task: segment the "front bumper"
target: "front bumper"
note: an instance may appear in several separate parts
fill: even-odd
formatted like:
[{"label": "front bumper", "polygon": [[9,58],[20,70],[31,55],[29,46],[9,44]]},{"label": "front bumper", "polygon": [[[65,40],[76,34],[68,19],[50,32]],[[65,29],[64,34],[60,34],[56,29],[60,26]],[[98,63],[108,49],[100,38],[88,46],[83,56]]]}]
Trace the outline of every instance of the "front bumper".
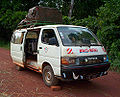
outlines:
[{"label": "front bumper", "polygon": [[107,72],[106,72],[110,66],[110,63],[102,63],[98,64],[91,65],[79,66],[62,66],[61,69],[62,80],[74,80],[89,79],[96,78],[107,74]]}]

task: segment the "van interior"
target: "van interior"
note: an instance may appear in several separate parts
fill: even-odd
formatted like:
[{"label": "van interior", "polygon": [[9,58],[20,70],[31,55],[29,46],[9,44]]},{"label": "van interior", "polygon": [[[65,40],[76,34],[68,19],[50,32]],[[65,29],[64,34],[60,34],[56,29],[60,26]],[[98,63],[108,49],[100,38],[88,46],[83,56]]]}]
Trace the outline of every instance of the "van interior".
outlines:
[{"label": "van interior", "polygon": [[26,37],[25,44],[25,53],[26,61],[27,65],[33,65],[37,64],[37,49],[38,41],[40,30],[41,29],[36,29],[38,30],[28,30]]}]

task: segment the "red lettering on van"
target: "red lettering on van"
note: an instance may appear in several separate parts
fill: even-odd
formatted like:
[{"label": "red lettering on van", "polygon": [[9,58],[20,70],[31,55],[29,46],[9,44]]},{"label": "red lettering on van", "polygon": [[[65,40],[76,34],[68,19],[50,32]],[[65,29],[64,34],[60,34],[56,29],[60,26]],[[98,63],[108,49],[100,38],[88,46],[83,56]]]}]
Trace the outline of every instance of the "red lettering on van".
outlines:
[{"label": "red lettering on van", "polygon": [[81,52],[79,53],[83,53],[94,52],[98,52],[98,49],[96,48],[93,48],[89,49],[82,49],[78,50]]}]

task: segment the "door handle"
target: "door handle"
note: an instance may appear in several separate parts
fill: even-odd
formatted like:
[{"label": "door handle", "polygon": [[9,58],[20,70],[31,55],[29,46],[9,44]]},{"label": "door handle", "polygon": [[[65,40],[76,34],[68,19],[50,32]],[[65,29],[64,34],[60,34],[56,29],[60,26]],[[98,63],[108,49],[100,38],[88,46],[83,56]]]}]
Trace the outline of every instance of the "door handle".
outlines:
[{"label": "door handle", "polygon": [[39,49],[42,49],[42,47],[39,47]]}]

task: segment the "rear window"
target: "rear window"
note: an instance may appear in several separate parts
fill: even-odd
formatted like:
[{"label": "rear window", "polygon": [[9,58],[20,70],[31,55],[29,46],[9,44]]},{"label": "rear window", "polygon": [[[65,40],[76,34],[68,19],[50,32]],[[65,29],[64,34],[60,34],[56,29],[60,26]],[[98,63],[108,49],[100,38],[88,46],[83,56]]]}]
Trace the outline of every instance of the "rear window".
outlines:
[{"label": "rear window", "polygon": [[22,44],[23,40],[24,33],[16,32],[14,32],[11,39],[11,42],[17,44]]}]

